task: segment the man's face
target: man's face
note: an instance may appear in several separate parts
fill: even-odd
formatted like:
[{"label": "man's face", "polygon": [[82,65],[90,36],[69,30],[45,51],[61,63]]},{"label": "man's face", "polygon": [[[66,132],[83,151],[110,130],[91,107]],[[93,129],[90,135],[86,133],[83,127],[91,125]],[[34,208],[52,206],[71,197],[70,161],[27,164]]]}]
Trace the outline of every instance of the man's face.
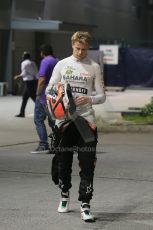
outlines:
[{"label": "man's face", "polygon": [[80,60],[86,57],[87,55],[87,51],[89,47],[88,43],[82,44],[84,43],[76,42],[72,44],[73,53],[74,57],[78,59],[79,60]]}]

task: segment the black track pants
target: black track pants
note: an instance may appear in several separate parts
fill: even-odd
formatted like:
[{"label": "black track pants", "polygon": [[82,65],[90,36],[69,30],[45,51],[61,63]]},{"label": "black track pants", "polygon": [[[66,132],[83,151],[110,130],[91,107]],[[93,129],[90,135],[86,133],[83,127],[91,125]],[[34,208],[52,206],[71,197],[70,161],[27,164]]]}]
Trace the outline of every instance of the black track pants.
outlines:
[{"label": "black track pants", "polygon": [[92,198],[93,192],[93,181],[94,173],[96,158],[96,154],[97,134],[97,130],[92,130],[94,137],[94,141],[87,143],[85,143],[80,134],[73,123],[71,123],[65,130],[62,135],[62,139],[60,145],[57,149],[58,165],[59,181],[59,185],[60,189],[64,192],[66,192],[72,187],[71,180],[72,165],[73,159],[73,153],[76,152],[78,153],[78,157],[80,169],[80,174],[79,172],[80,177],[79,196],[78,200],[83,201],[89,202]]}]

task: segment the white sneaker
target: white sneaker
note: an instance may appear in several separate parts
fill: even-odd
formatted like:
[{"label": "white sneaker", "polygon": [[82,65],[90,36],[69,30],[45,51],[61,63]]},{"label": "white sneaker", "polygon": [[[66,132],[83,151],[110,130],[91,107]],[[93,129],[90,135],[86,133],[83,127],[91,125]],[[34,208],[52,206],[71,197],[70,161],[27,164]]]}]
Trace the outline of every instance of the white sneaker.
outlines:
[{"label": "white sneaker", "polygon": [[58,211],[60,213],[64,213],[69,212],[69,203],[70,199],[69,196],[69,192],[65,193],[62,192],[61,195],[60,204],[59,202]]},{"label": "white sneaker", "polygon": [[81,219],[85,221],[86,222],[94,222],[95,221],[94,217],[90,212],[90,205],[87,203],[82,203],[80,208],[81,212]]}]

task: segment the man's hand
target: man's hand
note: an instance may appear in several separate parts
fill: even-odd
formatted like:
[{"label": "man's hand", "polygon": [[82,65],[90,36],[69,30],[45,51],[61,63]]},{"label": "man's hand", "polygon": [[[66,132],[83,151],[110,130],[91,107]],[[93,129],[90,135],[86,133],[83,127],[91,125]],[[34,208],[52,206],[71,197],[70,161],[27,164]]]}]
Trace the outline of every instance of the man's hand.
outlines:
[{"label": "man's hand", "polygon": [[38,83],[37,89],[36,92],[37,98],[39,95],[39,98],[44,89],[45,85],[45,76],[44,78],[43,76],[39,78]]},{"label": "man's hand", "polygon": [[91,97],[85,96],[79,96],[75,98],[75,104],[77,105],[81,105],[85,104],[90,103],[92,102]]},{"label": "man's hand", "polygon": [[20,78],[22,76],[18,75],[15,75],[14,78],[14,80],[16,80]]}]

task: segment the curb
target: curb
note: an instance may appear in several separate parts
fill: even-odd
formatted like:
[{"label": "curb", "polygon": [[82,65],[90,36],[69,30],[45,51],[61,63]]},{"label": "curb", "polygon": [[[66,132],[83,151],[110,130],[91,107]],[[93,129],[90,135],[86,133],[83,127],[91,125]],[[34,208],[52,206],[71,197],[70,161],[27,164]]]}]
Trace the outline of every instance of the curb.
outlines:
[{"label": "curb", "polygon": [[98,116],[96,120],[97,126],[98,133],[99,132],[109,133],[112,132],[119,132],[126,133],[124,132],[139,133],[152,133],[153,131],[153,125],[149,124],[143,124],[133,123],[129,121],[126,121],[122,119],[117,120],[110,122],[108,122],[99,117]]},{"label": "curb", "polygon": [[125,132],[138,133],[152,133],[153,131],[153,126],[149,125],[140,125],[136,124],[132,125],[133,124],[129,125],[119,124],[113,124],[115,125],[101,126],[97,126],[98,130],[98,132],[107,133],[116,132],[127,133]]}]

